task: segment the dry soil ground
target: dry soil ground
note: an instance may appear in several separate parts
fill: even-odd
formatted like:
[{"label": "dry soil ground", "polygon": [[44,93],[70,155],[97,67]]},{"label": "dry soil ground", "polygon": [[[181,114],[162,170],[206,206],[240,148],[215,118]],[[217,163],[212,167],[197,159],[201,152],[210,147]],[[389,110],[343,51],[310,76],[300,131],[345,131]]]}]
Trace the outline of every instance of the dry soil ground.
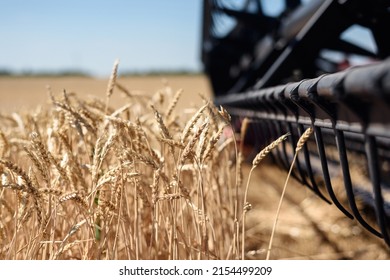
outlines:
[{"label": "dry soil ground", "polygon": [[[328,205],[315,196],[304,187],[292,179],[289,184],[278,224],[271,258],[284,259],[390,259],[390,253],[383,241],[369,234],[354,221],[347,218],[332,205]],[[262,163],[257,168],[251,180],[249,201],[254,208],[247,215],[247,244],[250,250],[247,257],[251,259],[264,259],[280,195],[287,172],[267,162]],[[45,105],[48,99],[46,86],[50,86],[53,93],[57,95],[64,89],[68,92],[76,92],[80,95],[93,95],[104,97],[106,91],[107,79],[77,78],[68,77],[58,78],[49,77],[33,78],[10,78],[0,77],[0,113],[11,112],[17,110],[32,110],[38,106]],[[211,92],[207,79],[203,76],[195,76],[169,77],[164,81],[161,76],[154,77],[132,77],[119,79],[120,83],[130,90],[151,94],[159,89],[167,82],[175,90],[183,88],[184,92],[179,104],[179,108],[193,103],[201,102],[198,93],[210,96]],[[123,100],[120,95],[114,93],[112,103],[122,104]],[[246,178],[250,167],[248,163],[244,167],[244,178]]]}]

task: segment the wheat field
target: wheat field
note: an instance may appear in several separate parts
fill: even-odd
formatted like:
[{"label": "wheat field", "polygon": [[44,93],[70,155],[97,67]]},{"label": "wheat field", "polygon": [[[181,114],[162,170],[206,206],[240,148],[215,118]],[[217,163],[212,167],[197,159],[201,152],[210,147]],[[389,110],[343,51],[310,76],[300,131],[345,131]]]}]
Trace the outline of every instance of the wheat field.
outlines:
[{"label": "wheat field", "polygon": [[[117,78],[115,66],[110,80],[98,80],[83,78],[0,78],[1,109],[0,114],[0,259],[111,259],[265,259],[274,232],[271,258],[334,259],[389,259],[389,253],[382,241],[367,234],[353,221],[347,220],[331,205],[322,204],[317,197],[292,179],[283,189],[287,173],[271,163],[265,155],[289,135],[283,136],[263,149],[253,163],[247,159],[248,151],[241,144],[246,131],[234,131],[230,123],[229,113],[213,105],[210,89],[205,76]],[[275,233],[275,214],[280,211]],[[276,209],[283,195],[283,206]]]}]

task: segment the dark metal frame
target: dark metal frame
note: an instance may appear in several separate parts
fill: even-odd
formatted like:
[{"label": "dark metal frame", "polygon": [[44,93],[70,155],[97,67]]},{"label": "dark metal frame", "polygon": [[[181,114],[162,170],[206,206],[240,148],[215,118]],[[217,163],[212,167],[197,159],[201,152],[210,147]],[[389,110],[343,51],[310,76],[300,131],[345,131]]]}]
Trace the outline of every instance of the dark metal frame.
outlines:
[{"label": "dark metal frame", "polygon": [[[297,140],[309,125],[314,128],[314,138],[305,145],[297,160],[293,176],[307,186],[326,202],[332,203],[351,219],[355,218],[366,230],[379,237],[390,247],[390,59],[385,60],[390,54],[390,42],[387,29],[390,25],[390,0],[312,0],[308,5],[301,5],[301,0],[285,0],[285,10],[280,17],[271,17],[264,14],[260,0],[247,0],[239,9],[225,4],[226,0],[204,0],[202,60],[214,91],[216,105],[222,105],[231,113],[238,129],[242,118],[249,117],[252,121],[252,129],[256,133],[251,137],[258,149],[286,132],[290,132],[289,142],[273,151],[273,158],[287,170],[291,164]],[[378,62],[373,64],[349,69],[338,73],[338,65],[320,57],[322,49],[336,50],[347,55],[356,54]],[[370,30],[375,40],[377,51],[372,52],[342,40],[341,33],[354,24],[364,26]],[[216,28],[220,16],[230,16],[237,24],[226,34],[220,35]],[[343,191],[347,199],[347,204],[340,200],[332,177],[335,170],[341,170]],[[351,174],[356,165],[366,172],[367,182],[356,181]],[[375,213],[375,220],[369,217],[368,212]],[[359,206],[362,200],[364,208]]]},{"label": "dark metal frame", "polygon": [[[273,17],[264,14],[261,4],[261,0],[247,0],[241,9],[235,9],[225,5],[226,0],[204,0],[204,13],[202,43],[202,59],[206,72],[210,78],[215,95],[222,95],[273,86],[290,81],[297,81],[301,78],[313,78],[324,72],[337,72],[337,66],[333,62],[321,57],[320,52],[325,49],[338,51],[347,55],[354,54],[380,60],[390,56],[390,42],[387,29],[390,24],[390,2],[386,0],[313,0],[304,6],[300,0],[285,0],[286,10],[281,16]],[[360,47],[355,44],[342,40],[341,34],[350,27],[357,24],[367,28],[371,31],[376,43],[377,51],[373,52]],[[227,34],[220,34],[216,31],[220,17],[229,17],[237,23]]]}]

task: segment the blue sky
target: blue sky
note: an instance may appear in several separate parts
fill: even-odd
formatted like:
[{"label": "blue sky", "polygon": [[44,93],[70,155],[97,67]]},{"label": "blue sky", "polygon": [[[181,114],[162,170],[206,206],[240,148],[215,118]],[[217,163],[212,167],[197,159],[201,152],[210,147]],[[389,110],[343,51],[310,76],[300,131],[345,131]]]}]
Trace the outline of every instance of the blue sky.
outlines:
[{"label": "blue sky", "polygon": [[40,0],[0,0],[0,69],[8,69],[14,71],[57,71],[63,69],[79,69],[95,75],[102,76],[108,75],[116,58],[120,59],[120,71],[136,71],[185,69],[198,71],[202,69],[200,58],[201,18],[202,0],[77,0],[58,1]]},{"label": "blue sky", "polygon": [[[202,65],[200,59],[200,47],[202,16],[202,0],[56,0],[0,0],[0,70],[4,69],[18,72],[23,71],[41,71],[80,70],[98,76],[107,76],[111,71],[114,59],[120,59],[120,71],[181,70],[202,71]],[[269,13],[280,12],[280,0],[263,0],[264,7]],[[361,42],[369,45],[369,41],[361,38],[370,38],[358,31],[346,34],[352,41],[358,37]]]}]

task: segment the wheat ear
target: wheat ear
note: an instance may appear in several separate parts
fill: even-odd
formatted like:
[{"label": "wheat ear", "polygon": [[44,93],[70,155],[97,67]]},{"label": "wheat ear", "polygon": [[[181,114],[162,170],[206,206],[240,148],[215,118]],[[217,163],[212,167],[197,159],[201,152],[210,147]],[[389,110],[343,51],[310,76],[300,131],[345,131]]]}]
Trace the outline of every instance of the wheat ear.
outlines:
[{"label": "wheat ear", "polygon": [[119,66],[119,59],[115,60],[111,75],[108,84],[106,94],[106,102],[105,111],[107,114],[108,110],[109,100],[113,93],[114,88],[116,83],[118,66]]},{"label": "wheat ear", "polygon": [[165,118],[168,121],[173,111],[176,106],[179,99],[183,92],[183,89],[179,89],[176,93],[171,102],[168,108]]}]

